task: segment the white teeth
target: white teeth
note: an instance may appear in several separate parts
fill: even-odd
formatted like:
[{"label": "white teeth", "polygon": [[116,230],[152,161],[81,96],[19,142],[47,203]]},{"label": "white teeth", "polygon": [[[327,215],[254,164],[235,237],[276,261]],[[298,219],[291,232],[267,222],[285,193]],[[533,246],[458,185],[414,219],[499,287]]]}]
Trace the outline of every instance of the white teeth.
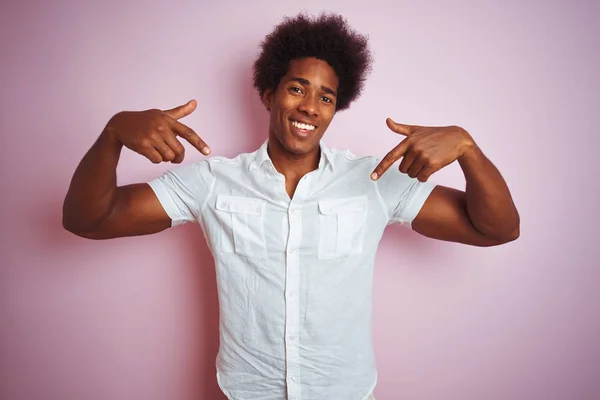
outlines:
[{"label": "white teeth", "polygon": [[315,129],[315,126],[298,122],[294,121],[292,121],[292,125],[299,129],[305,130],[309,130],[311,131]]}]

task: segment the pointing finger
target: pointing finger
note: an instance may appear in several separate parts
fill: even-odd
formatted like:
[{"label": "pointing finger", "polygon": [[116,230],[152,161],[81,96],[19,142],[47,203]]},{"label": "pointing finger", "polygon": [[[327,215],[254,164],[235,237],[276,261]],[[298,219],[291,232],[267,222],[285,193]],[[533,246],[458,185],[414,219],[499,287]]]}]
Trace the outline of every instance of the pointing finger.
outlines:
[{"label": "pointing finger", "polygon": [[163,111],[171,117],[177,120],[182,118],[192,113],[196,109],[197,105],[197,101],[192,99],[185,104],[168,110]]},{"label": "pointing finger", "polygon": [[171,122],[173,131],[175,134],[183,138],[187,141],[193,146],[205,155],[207,155],[210,153],[210,149],[208,145],[195,133],[195,131],[182,123],[173,119]]},{"label": "pointing finger", "polygon": [[387,118],[386,121],[387,126],[394,132],[401,135],[408,136],[412,133],[413,127],[410,125],[403,124],[397,123],[390,118]]},{"label": "pointing finger", "polygon": [[408,145],[405,139],[393,149],[385,156],[374,170],[371,176],[371,180],[376,180],[380,178],[387,169],[392,165],[406,153]]}]

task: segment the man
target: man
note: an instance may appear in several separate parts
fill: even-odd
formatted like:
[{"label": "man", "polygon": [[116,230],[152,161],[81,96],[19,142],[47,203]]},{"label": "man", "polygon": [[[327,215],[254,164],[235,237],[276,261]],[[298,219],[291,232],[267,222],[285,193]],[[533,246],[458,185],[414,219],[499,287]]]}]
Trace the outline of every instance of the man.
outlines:
[{"label": "man", "polygon": [[[388,128],[401,136],[401,142],[379,162],[373,157],[355,157],[351,153],[328,148],[320,141],[337,111],[345,110],[359,95],[372,62],[365,37],[351,30],[341,16],[323,14],[315,20],[303,15],[284,20],[262,43],[262,52],[254,66],[254,84],[270,116],[268,139],[257,151],[230,159],[214,157],[175,169],[150,182],[116,187],[116,168],[123,145],[155,162],[182,162],[185,150],[176,137],[182,137],[207,156],[211,150],[192,129],[177,121],[195,110],[195,100],[174,109],[118,113],[112,118],[76,170],[64,204],[64,228],[85,238],[99,239],[149,234],[193,220],[201,225],[217,268],[220,313],[220,348],[217,361],[217,377],[222,391],[232,399],[368,399],[376,385],[376,371],[371,339],[371,296],[374,256],[383,231],[389,223],[399,222],[430,238],[481,246],[492,246],[512,241],[519,236],[519,217],[503,178],[465,130],[457,126],[435,128],[403,125],[387,119]],[[457,160],[467,180],[466,192],[428,183],[430,174]],[[389,167],[401,159],[399,169]]]}]

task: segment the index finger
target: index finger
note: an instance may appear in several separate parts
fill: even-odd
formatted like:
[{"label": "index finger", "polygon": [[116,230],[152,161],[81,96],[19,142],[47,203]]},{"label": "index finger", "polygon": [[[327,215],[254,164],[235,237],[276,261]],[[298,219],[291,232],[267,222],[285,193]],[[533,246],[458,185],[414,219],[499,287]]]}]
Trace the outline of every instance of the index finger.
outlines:
[{"label": "index finger", "polygon": [[174,119],[171,120],[173,132],[177,135],[183,138],[202,153],[206,155],[210,154],[210,149],[208,145],[196,134],[194,130],[180,122]]},{"label": "index finger", "polygon": [[389,152],[386,155],[376,167],[371,175],[371,179],[375,181],[381,177],[389,168],[391,166],[398,160],[403,157],[406,152],[408,147],[406,138],[395,147]]}]

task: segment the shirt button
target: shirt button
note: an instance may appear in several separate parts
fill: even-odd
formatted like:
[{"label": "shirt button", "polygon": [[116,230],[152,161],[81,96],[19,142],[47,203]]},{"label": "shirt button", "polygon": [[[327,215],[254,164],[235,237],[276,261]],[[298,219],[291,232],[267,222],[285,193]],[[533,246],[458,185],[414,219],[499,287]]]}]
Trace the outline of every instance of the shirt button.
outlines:
[{"label": "shirt button", "polygon": [[298,381],[297,380],[296,376],[291,376],[290,379],[294,382]]}]

